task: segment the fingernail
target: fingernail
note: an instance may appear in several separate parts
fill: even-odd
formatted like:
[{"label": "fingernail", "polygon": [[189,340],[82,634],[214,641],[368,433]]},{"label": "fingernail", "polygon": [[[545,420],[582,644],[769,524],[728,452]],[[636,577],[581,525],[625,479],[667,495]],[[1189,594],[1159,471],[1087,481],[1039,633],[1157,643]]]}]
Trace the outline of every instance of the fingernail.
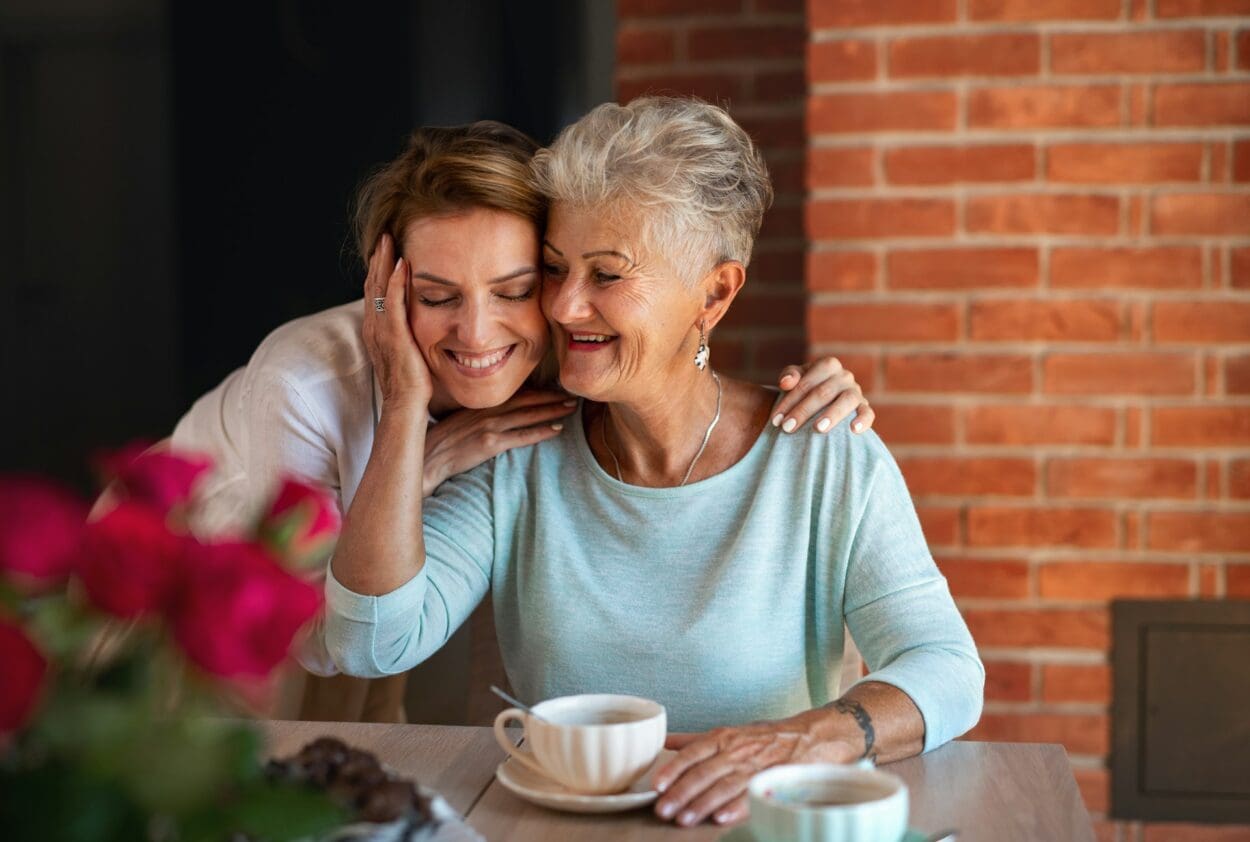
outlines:
[{"label": "fingernail", "polygon": [[568,399],[563,401],[563,405],[569,407],[573,407],[577,405],[577,399]]},{"label": "fingernail", "polygon": [[723,824],[731,820],[732,817],[730,813],[726,812],[723,812],[716,814],[716,815],[714,820],[719,824]]},{"label": "fingernail", "polygon": [[797,421],[792,418],[786,420],[782,427],[783,431],[788,433],[793,431],[797,426]]},{"label": "fingernail", "polygon": [[784,417],[783,413],[777,413],[772,419],[772,424],[775,428],[780,425]]},{"label": "fingernail", "polygon": [[863,431],[863,426],[862,422],[855,422],[852,426],[853,431],[857,433]]},{"label": "fingernail", "polygon": [[659,813],[663,818],[667,819],[671,818],[675,810],[674,804],[662,804],[659,808]]},{"label": "fingernail", "polygon": [[557,432],[563,430],[563,424],[559,423],[551,423],[551,429]]},{"label": "fingernail", "polygon": [[682,813],[678,820],[678,823],[684,825],[689,825],[694,823],[696,817],[694,811],[687,811]]},{"label": "fingernail", "polygon": [[394,270],[392,271],[398,271],[403,260],[402,255],[401,257],[397,259]]},{"label": "fingernail", "polygon": [[668,781],[659,781],[654,784],[657,792],[659,793],[663,793],[667,790],[668,786]]},{"label": "fingernail", "polygon": [[817,422],[816,429],[822,433],[828,431],[832,425],[831,419],[823,418]]}]

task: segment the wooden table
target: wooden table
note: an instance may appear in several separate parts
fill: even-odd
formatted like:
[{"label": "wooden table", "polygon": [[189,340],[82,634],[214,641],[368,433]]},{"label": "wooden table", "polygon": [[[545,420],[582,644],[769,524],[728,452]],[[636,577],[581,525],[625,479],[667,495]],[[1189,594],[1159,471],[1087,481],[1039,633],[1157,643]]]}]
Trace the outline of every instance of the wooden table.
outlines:
[{"label": "wooden table", "polygon": [[[290,754],[315,737],[329,734],[373,753],[396,770],[440,791],[486,839],[544,842],[555,840],[680,840],[684,842],[709,842],[723,835],[726,829],[709,824],[686,830],[660,821],[648,810],[598,816],[561,813],[537,807],[519,799],[493,779],[494,770],[504,757],[489,728],[418,725],[386,725],[297,722],[264,723],[269,753],[279,756]],[[1093,842],[1092,828],[1063,749],[1058,745],[955,742],[924,756],[882,766],[908,783],[911,800],[910,826],[925,832],[956,827],[960,842],[1015,840],[1055,840],[1059,842]]]}]

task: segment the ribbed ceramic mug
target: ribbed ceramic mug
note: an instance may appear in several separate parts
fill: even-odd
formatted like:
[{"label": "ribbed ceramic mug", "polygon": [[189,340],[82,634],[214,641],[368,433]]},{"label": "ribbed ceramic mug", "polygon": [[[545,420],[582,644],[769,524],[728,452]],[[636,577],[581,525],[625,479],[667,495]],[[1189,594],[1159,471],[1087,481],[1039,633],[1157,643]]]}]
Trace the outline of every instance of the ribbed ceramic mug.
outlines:
[{"label": "ribbed ceramic mug", "polygon": [[[578,793],[603,794],[623,792],[651,767],[663,746],[666,735],[666,710],[660,703],[629,695],[587,694],[547,700],[531,707],[536,716],[528,715],[516,708],[505,709],[495,718],[494,731],[500,745],[514,760]],[[506,724],[517,719],[523,724],[527,749],[518,749],[505,731]]]},{"label": "ribbed ceramic mug", "polygon": [[776,766],[754,775],[748,785],[751,831],[758,842],[899,842],[905,834],[909,808],[907,787],[897,776],[875,769],[831,764]]}]

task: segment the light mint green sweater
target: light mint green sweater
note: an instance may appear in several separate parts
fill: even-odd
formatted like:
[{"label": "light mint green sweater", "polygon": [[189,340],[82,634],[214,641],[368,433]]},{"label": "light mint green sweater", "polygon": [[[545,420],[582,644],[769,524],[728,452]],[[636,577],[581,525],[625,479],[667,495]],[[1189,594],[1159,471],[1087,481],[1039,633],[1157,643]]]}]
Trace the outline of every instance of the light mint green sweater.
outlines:
[{"label": "light mint green sweater", "polygon": [[845,622],[871,669],[867,680],[893,684],[911,697],[925,718],[927,751],[969,730],[980,717],[985,674],[973,641],[927,548],[910,496],[894,460],[874,432],[853,436],[846,421],[825,435],[787,435],[768,425],[743,460],[722,473],[680,488],[650,489],[623,484],[602,470],[589,451],[578,412],[558,437],[533,447],[514,450],[446,482],[424,506],[426,565],[411,581],[383,597],[359,596],[328,576],[326,644],[344,673],[375,677],[407,670],[439,649],[489,591],[505,667],[517,696],[530,703],[561,695],[590,692],[629,693],[658,700],[667,707],[670,731],[690,731],[788,716],[836,699]]}]

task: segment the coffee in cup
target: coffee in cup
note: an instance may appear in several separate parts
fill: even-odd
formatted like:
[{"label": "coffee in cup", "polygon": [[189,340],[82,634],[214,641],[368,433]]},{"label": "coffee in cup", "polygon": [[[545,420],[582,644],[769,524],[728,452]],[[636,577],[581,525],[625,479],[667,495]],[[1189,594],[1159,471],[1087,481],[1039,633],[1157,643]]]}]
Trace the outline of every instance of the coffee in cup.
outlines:
[{"label": "coffee in cup", "polygon": [[907,787],[898,777],[877,769],[829,764],[776,766],[754,775],[748,785],[751,831],[760,842],[898,842],[905,834],[909,808]]},{"label": "coffee in cup", "polygon": [[[494,728],[497,741],[514,760],[578,793],[605,794],[624,791],[651,767],[663,746],[666,735],[666,711],[660,703],[634,696],[605,694],[586,694],[547,700],[531,707],[534,717],[516,708],[505,709],[496,717]],[[505,731],[506,724],[517,719],[523,724],[527,751],[516,747]]]}]

